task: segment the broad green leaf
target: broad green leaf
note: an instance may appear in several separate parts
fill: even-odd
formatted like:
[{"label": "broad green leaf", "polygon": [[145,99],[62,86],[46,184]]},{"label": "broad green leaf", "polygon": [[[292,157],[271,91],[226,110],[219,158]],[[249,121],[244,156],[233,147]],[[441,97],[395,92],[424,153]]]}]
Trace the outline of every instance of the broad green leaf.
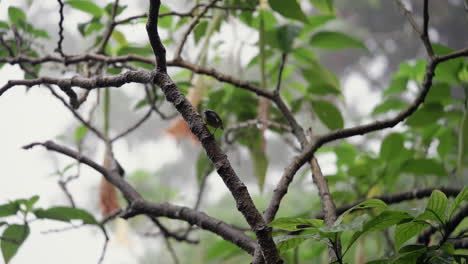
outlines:
[{"label": "broad green leaf", "polygon": [[362,231],[358,231],[354,233],[350,240],[345,252],[347,252],[357,239],[365,233],[370,232],[381,230],[383,229],[405,221],[409,221],[414,218],[406,212],[398,211],[388,210],[384,211],[366,223],[364,225]]},{"label": "broad green leaf", "polygon": [[121,31],[115,30],[112,33],[112,35],[113,39],[117,41],[119,44],[120,45],[124,46],[128,45],[128,42],[125,36]]},{"label": "broad green leaf", "polygon": [[[4,231],[1,236],[5,239],[0,240],[0,247],[2,252],[3,258],[6,264],[10,262],[10,261],[16,254],[19,248],[27,238],[30,232],[29,225],[20,225],[14,224],[8,226]],[[15,241],[16,243],[10,242],[6,239]]]},{"label": "broad green leaf", "polygon": [[379,105],[377,105],[374,109],[372,113],[372,115],[376,115],[388,112],[389,111],[395,110],[399,111],[405,109],[408,105],[407,103],[399,99],[395,98],[389,98],[391,99],[384,100],[384,102]]},{"label": "broad green leaf", "polygon": [[[458,74],[458,78],[461,82],[468,83],[468,64],[466,64],[459,70]],[[0,20],[0,28],[2,27],[1,23],[2,23]]]},{"label": "broad green leaf", "polygon": [[72,220],[82,220],[84,224],[98,224],[97,220],[88,212],[82,209],[67,207],[54,207],[47,209],[37,209],[33,212],[37,218],[44,219],[49,219],[67,222],[69,222]]},{"label": "broad green leaf", "polygon": [[407,77],[400,77],[394,76],[390,84],[389,88],[386,89],[383,94],[385,95],[383,96],[390,96],[388,95],[398,94],[403,92],[407,89],[408,79]]},{"label": "broad green leaf", "polygon": [[463,189],[457,196],[453,202],[449,210],[448,218],[450,219],[452,216],[454,212],[460,205],[463,201],[467,201],[468,199],[468,186],[465,186]]},{"label": "broad green leaf", "polygon": [[351,221],[345,223],[341,223],[337,224],[337,222],[332,226],[324,226],[319,229],[322,233],[330,233],[330,235],[333,233],[341,233],[345,231],[358,231],[362,230],[363,224],[369,219],[369,215],[365,214],[353,218]]},{"label": "broad green leaf", "polygon": [[385,161],[393,160],[399,158],[400,158],[399,154],[404,147],[404,137],[399,133],[392,133],[385,137],[382,143],[380,151],[380,158]]},{"label": "broad green leaf", "polygon": [[[117,53],[118,57],[119,56],[130,54],[134,54],[142,56],[148,56],[152,54],[153,53],[152,49],[148,46],[138,46],[133,44],[129,44],[129,45],[122,46],[118,48]],[[154,66],[152,66],[150,67],[154,68]]]},{"label": "broad green leaf", "polygon": [[425,103],[438,103],[444,105],[451,101],[450,86],[446,83],[435,83],[430,89],[425,99]]},{"label": "broad green leaf", "polygon": [[344,121],[340,111],[339,110],[336,106],[326,101],[312,100],[312,107],[314,111],[317,115],[323,124],[325,124],[328,128],[332,130],[339,129],[343,128],[344,124]]},{"label": "broad green leaf", "polygon": [[104,26],[105,25],[98,21],[94,21],[90,23],[89,24],[86,28],[84,32],[84,36],[88,36],[92,34],[93,32],[97,32],[101,31],[104,27]]},{"label": "broad green leaf", "polygon": [[269,225],[269,226],[284,230],[291,231],[295,231],[308,228],[317,228],[323,226],[323,220],[317,219],[296,218],[292,217],[286,217],[284,218],[278,218],[272,221]]},{"label": "broad green leaf", "polygon": [[261,146],[255,146],[254,148],[250,148],[251,158],[253,162],[254,170],[255,175],[259,184],[260,191],[261,190],[263,190],[266,174],[268,167],[268,158],[265,153],[265,152],[261,150]]},{"label": "broad green leaf", "polygon": [[408,78],[420,82],[423,80],[425,73],[426,65],[426,61],[421,59],[411,62],[405,62],[399,65],[399,70],[394,77],[395,78]]},{"label": "broad green leaf", "polygon": [[[105,7],[104,9],[107,15],[111,16],[114,7],[114,3],[108,3]],[[126,5],[122,5],[124,6],[119,5],[117,8],[116,16],[120,15],[128,6]],[[163,5],[161,5],[160,12],[164,12],[162,10]]]},{"label": "broad green leaf", "polygon": [[305,25],[304,29],[305,32],[309,32],[323,25],[336,18],[334,15],[316,15],[314,16],[310,16],[308,19],[309,23]]},{"label": "broad green leaf", "polygon": [[216,259],[224,259],[238,255],[242,253],[243,251],[238,247],[232,243],[228,242],[224,240],[220,239],[220,240],[214,243],[211,243],[206,251],[205,255],[205,259],[208,261],[212,261]]},{"label": "broad green leaf", "polygon": [[395,245],[396,249],[399,249],[403,244],[404,243],[413,237],[418,234],[427,227],[429,226],[429,224],[422,222],[416,222],[410,221],[412,222],[405,223],[398,225],[397,226],[395,230]]},{"label": "broad green leaf", "polygon": [[64,3],[64,4],[68,5],[75,9],[88,13],[95,17],[100,17],[103,13],[105,11],[93,2],[92,1],[80,0],[70,0]]},{"label": "broad green leaf", "polygon": [[418,245],[410,244],[412,245],[407,245],[398,250],[398,248],[397,246],[398,253],[403,254],[412,252],[417,251],[425,251],[429,248],[425,245]]},{"label": "broad green leaf", "polygon": [[452,128],[444,127],[442,128],[441,128],[437,134],[437,138],[439,141],[439,143],[437,147],[437,151],[440,157],[440,158],[445,159],[447,156],[452,150],[456,140],[455,134],[453,132]]},{"label": "broad green leaf", "polygon": [[281,0],[268,0],[269,4],[272,9],[280,14],[285,17],[301,21],[307,23],[307,18],[306,16],[301,9],[301,8],[297,0],[291,0],[287,1]]},{"label": "broad green leaf", "polygon": [[309,0],[313,5],[316,8],[321,12],[326,13],[334,13],[333,0]]},{"label": "broad green leaf", "polygon": [[297,247],[301,244],[308,239],[309,238],[307,238],[303,236],[285,235],[286,236],[275,237],[274,240],[281,254],[291,249],[293,249]]},{"label": "broad green leaf", "polygon": [[388,211],[383,211],[383,212],[372,219],[368,222],[364,224],[363,231],[367,232],[371,232],[381,230],[388,227],[392,226],[401,222],[404,221],[413,219],[413,217],[407,213],[402,211],[386,210]]},{"label": "broad green leaf", "polygon": [[308,92],[315,94],[321,95],[330,94],[340,94],[340,84],[338,79],[336,75],[328,70],[324,67],[315,59],[310,59],[307,68],[301,71],[303,78],[309,83]]},{"label": "broad green leaf", "polygon": [[415,159],[410,159],[406,161],[402,168],[402,171],[408,173],[414,174],[419,176],[434,175],[441,176],[445,176],[447,175],[443,165],[438,161],[434,159],[424,158],[413,158]]},{"label": "broad green leaf", "polygon": [[11,202],[6,204],[0,205],[0,217],[3,217],[7,216],[14,215],[20,210],[20,207],[18,203],[14,201]]},{"label": "broad green leaf", "polygon": [[295,38],[300,34],[301,29],[299,26],[291,24],[287,24],[281,26],[276,29],[276,35],[279,47],[282,52],[287,53],[291,52],[294,42]]},{"label": "broad green leaf", "polygon": [[367,49],[365,45],[360,41],[353,38],[343,33],[339,32],[326,31],[322,31],[313,35],[310,41],[310,44],[315,47],[318,48],[330,50],[341,50],[349,48],[354,48]]},{"label": "broad green leaf", "polygon": [[19,8],[11,6],[11,7],[8,8],[8,14],[10,22],[20,28],[24,28],[26,24],[26,16],[23,10]]},{"label": "broad green leaf", "polygon": [[346,215],[354,211],[360,210],[373,208],[378,210],[380,211],[385,209],[388,207],[386,203],[378,199],[370,199],[368,200],[360,203],[347,210],[341,214],[335,222],[335,225],[340,224],[343,220]]},{"label": "broad green leaf", "polygon": [[[446,82],[452,84],[458,83],[458,73],[462,66],[463,58],[458,58],[454,59],[448,60],[437,65],[435,72],[434,81],[439,81]],[[445,46],[438,44],[433,44],[434,53],[438,55],[445,55],[450,53],[454,51],[454,50]]]},{"label": "broad green leaf", "polygon": [[348,167],[352,164],[353,164],[359,154],[359,152],[355,146],[351,144],[344,141],[342,143],[335,147],[335,153],[337,157],[337,165],[339,166],[343,166],[343,165]]},{"label": "broad green leaf", "polygon": [[0,20],[0,30],[3,29],[4,29],[8,30],[9,28],[9,26],[7,22]]},{"label": "broad green leaf", "polygon": [[[431,195],[429,199],[424,213],[427,217],[422,220],[433,220],[438,222],[442,224],[445,222],[445,215],[447,207],[448,200],[445,194],[442,192],[438,190],[434,190]],[[417,220],[422,219],[418,215]]]},{"label": "broad green leaf", "polygon": [[204,36],[207,30],[208,26],[208,21],[202,21],[195,27],[194,32],[194,37],[195,43],[198,43],[200,39]]},{"label": "broad green leaf", "polygon": [[199,184],[200,185],[203,179],[210,171],[207,170],[211,167],[211,163],[205,152],[206,151],[200,151],[200,153],[198,156],[196,164],[196,171],[197,181]]},{"label": "broad green leaf", "polygon": [[407,125],[413,127],[425,127],[432,124],[436,123],[438,119],[444,116],[444,109],[442,105],[438,103],[428,103],[426,104],[425,104],[421,107],[407,119],[406,124]]},{"label": "broad green leaf", "polygon": [[74,138],[75,142],[80,142],[84,137],[87,133],[88,131],[88,127],[84,125],[81,125],[81,126],[75,129],[75,131]]}]

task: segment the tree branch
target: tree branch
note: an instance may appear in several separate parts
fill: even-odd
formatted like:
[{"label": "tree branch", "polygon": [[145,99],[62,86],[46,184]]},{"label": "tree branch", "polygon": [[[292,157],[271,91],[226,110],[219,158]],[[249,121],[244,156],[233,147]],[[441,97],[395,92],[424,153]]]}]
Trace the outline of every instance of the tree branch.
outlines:
[{"label": "tree branch", "polygon": [[245,250],[250,254],[254,254],[256,244],[252,239],[233,227],[221,221],[211,217],[201,212],[185,207],[178,206],[167,203],[153,203],[145,201],[137,191],[121,176],[116,168],[111,170],[103,167],[87,157],[71,149],[57,144],[52,141],[48,141],[44,143],[32,143],[23,147],[23,149],[29,149],[38,146],[44,147],[48,150],[54,151],[60,153],[76,160],[81,163],[85,164],[99,172],[111,183],[119,189],[129,204],[127,210],[122,213],[121,217],[128,219],[133,216],[144,214],[155,217],[167,217],[173,219],[182,220],[206,230],[210,231],[220,236],[224,239],[236,245]]},{"label": "tree branch", "polygon": [[[201,117],[195,110],[191,104],[178,89],[176,85],[167,74],[165,64],[157,66],[157,71],[154,79],[154,83],[159,86],[164,93],[168,101],[172,103],[187,123],[192,133],[198,138],[212,163],[214,164],[217,171],[230,191],[236,202],[238,210],[241,212],[253,231],[256,235],[261,249],[266,262],[275,264],[282,262],[271,235],[271,228],[267,226],[263,218],[255,206],[247,188],[232,168],[229,161],[224,153],[220,148],[216,141],[205,125]],[[165,62],[165,51],[158,34],[157,27],[158,13],[160,5],[160,0],[150,0],[150,8],[147,26],[147,30],[151,45],[159,65],[160,60]]]}]

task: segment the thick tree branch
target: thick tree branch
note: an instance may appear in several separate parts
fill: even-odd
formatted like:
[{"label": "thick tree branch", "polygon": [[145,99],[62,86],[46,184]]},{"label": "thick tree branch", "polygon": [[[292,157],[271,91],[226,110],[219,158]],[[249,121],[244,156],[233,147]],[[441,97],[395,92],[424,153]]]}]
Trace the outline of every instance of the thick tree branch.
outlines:
[{"label": "thick tree branch", "polygon": [[252,230],[256,235],[265,260],[268,263],[276,264],[282,262],[271,235],[271,228],[267,226],[262,216],[255,206],[247,188],[232,168],[228,159],[217,143],[214,137],[209,131],[205,125],[201,117],[195,110],[191,104],[178,89],[176,85],[167,74],[165,64],[160,64],[160,62],[165,62],[165,51],[158,34],[157,27],[158,14],[160,5],[160,0],[150,0],[150,8],[147,26],[147,30],[150,42],[158,62],[157,71],[154,77],[154,83],[160,87],[164,93],[168,101],[172,103],[187,123],[192,133],[198,138],[212,163],[235,199],[238,209],[243,215]]}]

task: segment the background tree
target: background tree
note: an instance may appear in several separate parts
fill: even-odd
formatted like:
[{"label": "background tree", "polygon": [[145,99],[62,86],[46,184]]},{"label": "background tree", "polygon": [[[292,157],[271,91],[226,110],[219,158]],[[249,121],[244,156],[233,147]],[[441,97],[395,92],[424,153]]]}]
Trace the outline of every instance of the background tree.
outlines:
[{"label": "background tree", "polygon": [[[35,142],[25,145],[24,150],[39,146],[76,160],[72,164],[63,163],[57,172],[59,185],[68,201],[44,209],[37,204],[39,197],[12,200],[0,206],[2,232],[0,246],[5,262],[9,262],[26,239],[37,220],[54,220],[71,223],[71,228],[96,225],[106,238],[99,262],[105,260],[109,222],[116,221],[114,232],[119,233],[130,218],[134,230],[162,236],[167,249],[162,255],[182,263],[210,262],[295,263],[318,261],[326,263],[466,263],[466,223],[468,191],[466,184],[468,133],[467,111],[468,53],[462,33],[466,22],[467,2],[420,1],[416,3],[400,1],[362,1],[350,5],[350,1],[313,0],[307,1],[185,1],[185,10],[175,3],[142,0],[143,13],[136,13],[118,0],[107,3],[76,0],[60,1],[50,12],[60,15],[59,22],[47,31],[40,28],[25,8],[8,4],[8,21],[0,21],[0,64],[20,65],[25,79],[9,80],[0,89],[1,100],[8,100],[8,94],[21,86],[48,91],[70,111],[79,124],[55,141]],[[160,138],[164,131],[183,144],[184,158],[168,171],[125,170],[126,161],[119,158],[118,142],[134,143],[143,138]],[[76,203],[75,198],[84,194],[69,191],[69,185],[78,179],[85,165],[103,175],[100,191],[101,220],[97,220],[95,210]],[[70,13],[86,12],[88,21],[72,21],[87,44],[86,48],[66,45],[68,37],[64,26]],[[220,176],[226,188],[226,199],[204,203],[202,198],[214,189],[209,179]],[[205,109],[212,109],[220,115],[226,127],[222,133],[206,126],[200,114]],[[335,169],[325,177],[319,161],[330,154],[336,158]],[[350,79],[354,76],[375,87],[368,91],[359,89]],[[147,36],[140,43],[131,30],[142,29],[146,23]],[[144,129],[155,113],[162,121],[155,127]],[[97,158],[95,146],[103,146],[103,156]],[[159,233],[147,232],[147,223],[153,224]],[[130,97],[116,91],[139,90]],[[183,182],[173,180],[175,172],[183,176]],[[166,151],[160,149],[153,158],[157,160]],[[154,259],[152,250],[148,250],[146,260]],[[121,207],[114,187],[122,194]],[[385,23],[371,23],[376,16]],[[362,113],[364,103],[371,112]],[[419,212],[408,211],[412,207],[420,207]],[[58,37],[51,39],[52,32],[58,32]],[[176,194],[188,190],[185,197]]]}]

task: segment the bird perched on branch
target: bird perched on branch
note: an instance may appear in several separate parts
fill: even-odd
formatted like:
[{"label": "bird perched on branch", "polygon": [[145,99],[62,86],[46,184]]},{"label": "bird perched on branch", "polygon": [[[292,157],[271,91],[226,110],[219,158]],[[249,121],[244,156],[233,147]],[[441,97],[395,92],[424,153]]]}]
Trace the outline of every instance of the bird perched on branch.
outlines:
[{"label": "bird perched on branch", "polygon": [[210,126],[215,128],[215,131],[212,133],[214,134],[218,128],[224,129],[222,120],[216,112],[212,110],[205,110],[204,113],[204,119],[206,124]]}]

